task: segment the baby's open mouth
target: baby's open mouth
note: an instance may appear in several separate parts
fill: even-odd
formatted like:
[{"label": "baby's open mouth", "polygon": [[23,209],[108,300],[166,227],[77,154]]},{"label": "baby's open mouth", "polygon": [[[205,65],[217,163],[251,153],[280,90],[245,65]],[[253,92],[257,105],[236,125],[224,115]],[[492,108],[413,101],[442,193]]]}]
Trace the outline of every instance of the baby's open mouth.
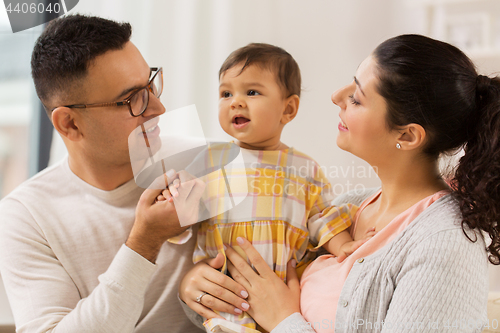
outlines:
[{"label": "baby's open mouth", "polygon": [[249,119],[244,117],[238,116],[233,119],[233,123],[235,123],[237,125],[241,125],[246,123],[250,121]]}]

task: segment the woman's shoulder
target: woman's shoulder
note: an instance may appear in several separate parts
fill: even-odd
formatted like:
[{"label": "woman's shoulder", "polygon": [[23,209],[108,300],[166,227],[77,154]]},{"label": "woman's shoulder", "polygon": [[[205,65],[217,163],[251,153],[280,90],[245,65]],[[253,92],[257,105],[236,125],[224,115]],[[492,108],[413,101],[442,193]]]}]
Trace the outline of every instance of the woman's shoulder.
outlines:
[{"label": "woman's shoulder", "polygon": [[362,202],[380,190],[380,188],[364,188],[362,189],[356,189],[343,194],[337,197],[332,201],[332,205],[338,206],[349,203],[358,206],[360,206]]},{"label": "woman's shoulder", "polygon": [[[434,247],[448,247],[452,248],[454,252],[459,251],[457,247],[466,251],[470,251],[469,245],[482,254],[484,254],[485,243],[480,231],[476,229],[471,230],[466,226],[462,226],[462,215],[460,211],[459,206],[452,194],[447,194],[437,200],[417,216],[413,222],[406,228],[405,232],[407,237],[419,240],[416,242],[423,246],[429,246],[430,244]],[[409,241],[408,238],[405,242]]]},{"label": "woman's shoulder", "polygon": [[435,232],[452,229],[461,229],[462,216],[457,202],[452,194],[446,194],[435,201],[415,218],[415,223],[411,224],[419,224],[424,228],[430,228]]}]

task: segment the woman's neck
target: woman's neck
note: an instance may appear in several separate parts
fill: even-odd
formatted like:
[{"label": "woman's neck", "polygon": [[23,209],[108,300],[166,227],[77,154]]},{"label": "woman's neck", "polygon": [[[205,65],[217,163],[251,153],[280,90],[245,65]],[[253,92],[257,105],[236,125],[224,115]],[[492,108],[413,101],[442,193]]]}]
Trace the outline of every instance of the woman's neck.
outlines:
[{"label": "woman's neck", "polygon": [[382,185],[382,191],[381,195],[377,201],[377,209],[381,214],[390,213],[400,213],[412,206],[419,201],[439,191],[449,189],[445,181],[441,178],[438,167],[437,161],[420,160],[392,167],[378,169]]}]

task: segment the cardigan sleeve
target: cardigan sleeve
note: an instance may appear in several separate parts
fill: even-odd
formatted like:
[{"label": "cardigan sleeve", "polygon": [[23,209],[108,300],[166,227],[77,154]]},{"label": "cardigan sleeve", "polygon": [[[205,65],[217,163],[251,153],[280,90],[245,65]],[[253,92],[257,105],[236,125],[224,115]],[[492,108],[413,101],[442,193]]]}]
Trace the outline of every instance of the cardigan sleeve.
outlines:
[{"label": "cardigan sleeve", "polygon": [[395,280],[396,286],[384,322],[383,333],[392,332],[481,332],[487,321],[486,313],[488,278],[487,258],[484,249],[484,243],[480,237],[475,244],[465,237],[461,228],[450,229],[443,230],[428,237],[412,250]]},{"label": "cardigan sleeve", "polygon": [[304,319],[300,313],[296,312],[288,317],[275,327],[270,333],[315,333],[315,331],[308,322]]}]

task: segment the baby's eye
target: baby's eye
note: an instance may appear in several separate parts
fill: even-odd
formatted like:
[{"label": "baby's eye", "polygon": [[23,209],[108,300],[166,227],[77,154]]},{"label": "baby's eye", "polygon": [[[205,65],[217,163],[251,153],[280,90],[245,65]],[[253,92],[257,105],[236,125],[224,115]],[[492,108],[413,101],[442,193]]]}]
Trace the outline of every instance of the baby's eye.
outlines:
[{"label": "baby's eye", "polygon": [[249,90],[247,94],[250,96],[253,96],[260,95],[260,93],[254,90]]},{"label": "baby's eye", "polygon": [[350,95],[349,98],[351,103],[355,105],[360,105],[360,104],[354,97],[354,95]]},{"label": "baby's eye", "polygon": [[228,98],[232,96],[232,94],[230,92],[226,91],[225,91],[221,93],[221,96],[224,98]]}]

